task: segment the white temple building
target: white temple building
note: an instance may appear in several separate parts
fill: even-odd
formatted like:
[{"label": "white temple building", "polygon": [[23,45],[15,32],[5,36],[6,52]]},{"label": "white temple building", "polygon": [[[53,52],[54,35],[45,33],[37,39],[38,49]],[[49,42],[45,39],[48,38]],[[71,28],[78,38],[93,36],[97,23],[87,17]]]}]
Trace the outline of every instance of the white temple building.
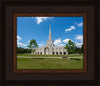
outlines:
[{"label": "white temple building", "polygon": [[53,43],[53,41],[51,37],[51,26],[50,24],[49,33],[49,39],[47,41],[46,45],[42,46],[44,47],[35,48],[35,50],[34,54],[45,55],[68,55],[68,53],[66,49],[65,50],[64,46],[55,46]]}]

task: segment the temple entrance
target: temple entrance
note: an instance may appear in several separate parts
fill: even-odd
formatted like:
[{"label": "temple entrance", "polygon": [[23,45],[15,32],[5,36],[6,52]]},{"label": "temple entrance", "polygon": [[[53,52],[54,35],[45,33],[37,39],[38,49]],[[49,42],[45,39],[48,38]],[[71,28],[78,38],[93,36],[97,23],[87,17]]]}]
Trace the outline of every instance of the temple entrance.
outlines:
[{"label": "temple entrance", "polygon": [[49,53],[49,48],[47,46],[44,50],[44,54],[48,55]]}]

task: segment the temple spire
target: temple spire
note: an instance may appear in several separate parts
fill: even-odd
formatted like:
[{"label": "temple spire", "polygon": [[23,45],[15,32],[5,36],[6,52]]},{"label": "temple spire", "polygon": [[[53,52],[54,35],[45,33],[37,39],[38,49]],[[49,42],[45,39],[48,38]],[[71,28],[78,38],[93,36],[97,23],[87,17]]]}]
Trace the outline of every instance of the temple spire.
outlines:
[{"label": "temple spire", "polygon": [[50,23],[49,32],[49,40],[51,40],[51,25]]}]

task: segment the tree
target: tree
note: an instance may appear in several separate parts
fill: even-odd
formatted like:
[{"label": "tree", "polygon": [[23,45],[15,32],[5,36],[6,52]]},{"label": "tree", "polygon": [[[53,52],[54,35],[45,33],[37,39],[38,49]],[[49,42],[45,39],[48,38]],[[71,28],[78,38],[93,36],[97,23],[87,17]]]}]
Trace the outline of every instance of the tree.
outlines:
[{"label": "tree", "polygon": [[24,52],[23,53],[23,48],[19,47],[17,47],[17,53],[23,54]]},{"label": "tree", "polygon": [[70,39],[67,45],[66,43],[65,49],[67,49],[69,54],[75,53],[75,49],[76,47],[74,43],[74,41],[73,43]]},{"label": "tree", "polygon": [[83,43],[81,47],[81,51],[83,54]]},{"label": "tree", "polygon": [[81,51],[81,48],[80,47],[76,47],[75,49],[75,53],[79,54],[83,53]]},{"label": "tree", "polygon": [[27,49],[29,48],[25,49],[20,47],[17,47],[17,54],[29,53],[31,53],[31,49]]},{"label": "tree", "polygon": [[35,50],[36,47],[37,49],[38,45],[36,42],[37,41],[33,39],[31,40],[30,41],[29,47],[28,45],[27,47],[31,48],[32,53],[34,54]]}]

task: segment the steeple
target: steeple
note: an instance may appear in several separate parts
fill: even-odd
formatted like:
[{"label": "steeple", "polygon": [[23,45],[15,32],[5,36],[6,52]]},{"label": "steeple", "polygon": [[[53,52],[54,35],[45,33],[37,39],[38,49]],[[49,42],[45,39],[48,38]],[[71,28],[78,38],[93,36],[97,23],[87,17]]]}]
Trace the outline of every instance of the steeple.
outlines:
[{"label": "steeple", "polygon": [[51,37],[51,25],[50,23],[49,32],[49,39],[47,41],[47,45],[55,46],[53,44],[53,41]]},{"label": "steeple", "polygon": [[49,32],[49,40],[51,40],[51,25],[50,23]]}]

